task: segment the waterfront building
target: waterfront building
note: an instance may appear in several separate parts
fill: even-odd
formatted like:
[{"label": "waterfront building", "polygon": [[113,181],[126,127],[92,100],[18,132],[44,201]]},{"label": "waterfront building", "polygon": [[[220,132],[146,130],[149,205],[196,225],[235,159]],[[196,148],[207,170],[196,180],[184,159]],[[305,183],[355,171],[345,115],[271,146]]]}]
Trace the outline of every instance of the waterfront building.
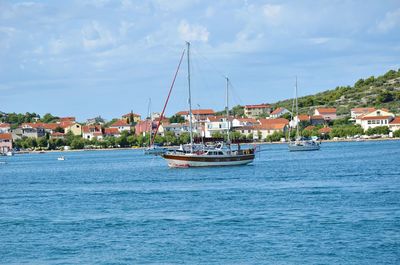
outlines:
[{"label": "waterfront building", "polygon": [[372,112],[376,110],[375,108],[370,107],[366,107],[364,108],[352,108],[350,112],[351,116],[351,119],[354,120],[358,117],[358,116],[367,114]]},{"label": "waterfront building", "polygon": [[8,123],[0,123],[0,133],[9,133],[11,130],[11,125]]},{"label": "waterfront building", "polygon": [[131,125],[127,123],[128,122],[124,119],[120,119],[122,120],[118,120],[111,125],[110,124],[110,128],[116,128],[120,131],[118,132],[126,131],[130,131],[131,129]]},{"label": "waterfront building", "polygon": [[251,118],[258,118],[261,116],[265,115],[269,115],[271,111],[271,105],[269,104],[256,104],[254,105],[245,105],[244,109],[244,113],[246,117]]},{"label": "waterfront building", "polygon": [[255,126],[254,125],[253,136],[254,139],[263,140],[268,136],[274,134],[272,133],[279,132],[286,133],[286,132],[289,127],[289,122],[287,119],[281,118],[278,118],[274,119],[260,119],[258,120],[260,124]]},{"label": "waterfront building", "polygon": [[50,139],[64,139],[65,135],[64,133],[59,132],[55,132],[50,134]]},{"label": "waterfront building", "polygon": [[151,126],[153,131],[154,130],[156,126],[151,120],[146,119],[146,120],[139,121],[135,126],[135,134],[137,135],[141,135],[145,136],[150,130],[150,128]]},{"label": "waterfront building", "polygon": [[64,133],[66,134],[71,131],[74,135],[78,135],[78,136],[82,135],[82,125],[78,124],[80,123],[65,122],[60,124],[60,127],[64,129]]},{"label": "waterfront building", "polygon": [[119,137],[121,136],[120,130],[119,132],[118,128],[105,128],[104,131],[104,136],[108,136]]},{"label": "waterfront building", "polygon": [[[206,122],[207,118],[210,117],[215,116],[215,114],[214,110],[210,109],[192,109],[192,121],[195,122]],[[189,121],[189,111],[181,111],[175,114],[181,116],[187,121]]]},{"label": "waterfront building", "polygon": [[391,113],[386,109],[378,109],[376,110],[371,112],[363,115],[358,116],[355,121],[357,125],[358,124],[365,130],[369,130],[367,129],[372,128],[382,126],[388,126],[389,128],[389,123],[395,118],[395,114]]},{"label": "waterfront building", "polygon": [[399,130],[400,130],[400,116],[398,116],[394,118],[389,124],[389,129],[393,132]]},{"label": "waterfront building", "polygon": [[12,150],[13,145],[12,140],[13,139],[11,133],[0,133],[0,153],[3,154],[7,153],[7,152]]},{"label": "waterfront building", "polygon": [[273,118],[278,118],[287,113],[290,113],[290,111],[285,108],[279,107],[278,108],[271,112],[270,117]]},{"label": "waterfront building", "polygon": [[234,118],[232,121],[232,127],[234,128],[247,126],[251,126],[258,125],[259,123],[256,119],[252,118]]},{"label": "waterfront building", "polygon": [[337,119],[336,110],[336,108],[316,108],[314,111],[314,115],[321,115],[325,121],[331,121]]},{"label": "waterfront building", "polygon": [[321,115],[314,115],[310,116],[310,123],[313,125],[321,125],[325,124],[326,121],[325,120],[323,116]]},{"label": "waterfront building", "polygon": [[300,114],[296,116],[289,122],[290,127],[293,128],[297,127],[299,123],[310,123],[310,116],[306,114]]},{"label": "waterfront building", "polygon": [[102,129],[100,125],[84,125],[86,126],[82,126],[82,137],[85,139],[91,140],[95,137],[100,140],[101,138],[102,140],[103,136]]},{"label": "waterfront building", "polygon": [[232,128],[232,123],[233,117],[229,117],[228,120],[226,116],[214,116],[212,117],[207,117],[205,124],[204,131],[205,138],[206,137],[213,137],[214,134],[218,133],[222,134],[226,133],[228,129]]}]

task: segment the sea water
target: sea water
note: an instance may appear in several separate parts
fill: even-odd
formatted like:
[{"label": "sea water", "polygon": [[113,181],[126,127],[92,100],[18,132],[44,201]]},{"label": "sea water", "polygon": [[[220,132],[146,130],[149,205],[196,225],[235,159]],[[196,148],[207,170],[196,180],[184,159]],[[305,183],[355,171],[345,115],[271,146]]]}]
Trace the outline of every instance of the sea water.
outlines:
[{"label": "sea water", "polygon": [[[289,152],[286,145],[264,145],[252,165],[233,167],[170,169],[161,157],[144,156],[141,150],[93,151],[17,155],[13,157],[0,157],[6,164],[0,164],[0,264],[396,264],[400,264],[400,141],[379,141],[373,142],[323,143],[319,152]],[[57,161],[59,155],[65,155],[66,161]]]}]

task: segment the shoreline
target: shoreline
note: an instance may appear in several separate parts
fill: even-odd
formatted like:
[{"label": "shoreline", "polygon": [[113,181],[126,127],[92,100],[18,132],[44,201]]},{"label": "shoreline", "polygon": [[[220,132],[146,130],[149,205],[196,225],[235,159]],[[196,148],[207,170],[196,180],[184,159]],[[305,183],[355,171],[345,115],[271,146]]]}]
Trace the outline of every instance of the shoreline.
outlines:
[{"label": "shoreline", "polygon": [[[33,154],[54,153],[58,153],[79,152],[102,151],[110,151],[133,150],[143,150],[147,147],[125,147],[123,148],[108,148],[88,149],[84,149],[62,150],[45,150],[25,151],[15,152],[15,155],[24,154]],[[377,138],[375,139],[363,139],[359,142],[378,141],[399,141],[400,139],[400,138]],[[254,142],[252,143],[245,143],[243,144],[256,145],[262,145],[287,144],[287,142]],[[344,142],[357,142],[359,141],[357,141],[353,139],[340,139],[336,140],[321,140],[321,143]],[[166,146],[164,147],[171,148],[175,148],[179,146]]]}]

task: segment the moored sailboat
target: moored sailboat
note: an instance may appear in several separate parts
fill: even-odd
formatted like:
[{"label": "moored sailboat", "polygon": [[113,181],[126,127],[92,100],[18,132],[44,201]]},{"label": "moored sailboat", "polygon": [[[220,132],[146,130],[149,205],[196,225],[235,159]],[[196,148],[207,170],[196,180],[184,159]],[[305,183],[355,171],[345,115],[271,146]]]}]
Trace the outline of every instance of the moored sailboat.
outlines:
[{"label": "moored sailboat", "polygon": [[230,142],[229,135],[229,120],[228,95],[229,79],[226,77],[226,103],[227,125],[227,143],[222,142],[212,146],[208,146],[204,144],[195,145],[193,141],[192,108],[191,101],[190,70],[190,43],[187,41],[187,54],[188,76],[188,82],[189,124],[190,144],[181,147],[180,149],[167,152],[161,156],[168,162],[169,167],[200,167],[244,165],[253,162],[255,156],[255,152],[254,148],[242,149],[239,143],[236,148],[233,148],[233,146]]},{"label": "moored sailboat", "polygon": [[[298,107],[297,82],[297,78],[296,76],[295,93],[295,97],[293,102],[295,106],[296,110],[296,115],[297,119],[296,124],[296,135],[294,140],[289,140],[288,147],[290,152],[291,151],[315,151],[320,149],[320,145],[317,141],[307,139],[301,136],[299,129],[298,111]],[[292,110],[292,123],[294,122],[293,115],[293,107]],[[287,138],[290,138],[290,133],[289,131],[289,137]]]}]

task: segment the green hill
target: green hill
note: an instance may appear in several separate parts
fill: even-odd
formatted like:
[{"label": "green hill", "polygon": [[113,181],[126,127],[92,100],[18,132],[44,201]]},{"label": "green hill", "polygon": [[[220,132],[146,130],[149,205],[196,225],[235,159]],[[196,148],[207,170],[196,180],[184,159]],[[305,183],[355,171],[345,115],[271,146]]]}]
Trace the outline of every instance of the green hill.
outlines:
[{"label": "green hill", "polygon": [[[336,107],[338,115],[346,115],[350,113],[350,109],[356,107],[367,107],[386,108],[395,113],[400,113],[400,70],[391,70],[381,76],[377,77],[372,76],[365,79],[360,79],[352,86],[342,86],[313,95],[303,96],[298,99],[299,111],[302,113],[311,113],[315,107]],[[271,104],[275,107],[284,107],[291,111],[293,98],[287,100],[281,101]]]}]

